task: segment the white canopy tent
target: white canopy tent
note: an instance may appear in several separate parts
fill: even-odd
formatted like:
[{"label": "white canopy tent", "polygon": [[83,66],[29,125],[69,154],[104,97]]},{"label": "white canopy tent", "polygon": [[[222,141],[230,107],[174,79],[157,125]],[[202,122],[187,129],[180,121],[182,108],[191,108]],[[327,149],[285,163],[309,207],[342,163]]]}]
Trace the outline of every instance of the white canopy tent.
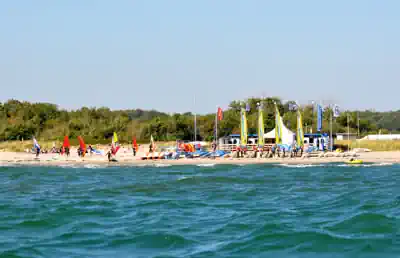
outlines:
[{"label": "white canopy tent", "polygon": [[[282,130],[282,144],[292,145],[295,140],[295,133],[294,133],[288,129],[285,125],[283,125]],[[269,132],[265,134],[264,135],[264,139],[275,139],[276,135],[275,134],[275,129],[274,129]]]}]

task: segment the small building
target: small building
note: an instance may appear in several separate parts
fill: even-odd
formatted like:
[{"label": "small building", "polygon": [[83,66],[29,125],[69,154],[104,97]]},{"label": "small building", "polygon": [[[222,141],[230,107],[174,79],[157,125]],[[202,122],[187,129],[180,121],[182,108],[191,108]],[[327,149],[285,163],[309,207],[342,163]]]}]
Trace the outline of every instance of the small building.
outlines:
[{"label": "small building", "polygon": [[[329,150],[330,146],[330,138],[329,134],[325,133],[308,133],[304,134],[304,144],[307,145],[311,146],[315,146],[320,150]],[[335,135],[332,135],[333,137],[332,141],[334,142]]]},{"label": "small building", "polygon": [[357,134],[355,133],[336,133],[336,139],[339,140],[348,140],[352,141],[357,139]]},{"label": "small building", "polygon": [[[240,144],[240,134],[230,134],[232,135],[225,136],[218,139],[218,143],[220,146],[223,145],[236,145]],[[249,134],[247,144],[254,145],[258,143],[258,135],[256,134]]]}]

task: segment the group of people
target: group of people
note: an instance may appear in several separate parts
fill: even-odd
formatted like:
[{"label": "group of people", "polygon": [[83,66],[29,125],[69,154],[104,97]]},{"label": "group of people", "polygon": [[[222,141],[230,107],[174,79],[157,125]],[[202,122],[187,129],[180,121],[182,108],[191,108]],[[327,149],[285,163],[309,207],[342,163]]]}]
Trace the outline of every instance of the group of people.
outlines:
[{"label": "group of people", "polygon": [[256,157],[258,153],[260,157],[266,158],[273,157],[286,157],[286,153],[289,152],[289,156],[292,157],[302,156],[304,151],[303,146],[299,147],[295,145],[293,145],[287,148],[284,146],[276,144],[275,144],[271,146],[254,146],[250,155],[248,148],[246,147],[237,146],[237,147],[233,149],[234,156],[238,158],[243,157]]}]

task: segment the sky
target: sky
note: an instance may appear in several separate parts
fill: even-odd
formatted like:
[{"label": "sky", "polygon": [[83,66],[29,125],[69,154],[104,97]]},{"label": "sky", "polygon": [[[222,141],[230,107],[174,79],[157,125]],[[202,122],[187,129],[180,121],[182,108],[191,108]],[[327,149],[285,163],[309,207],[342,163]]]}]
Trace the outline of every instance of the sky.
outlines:
[{"label": "sky", "polygon": [[206,113],[215,112],[217,105],[226,108],[232,100],[244,100],[249,97],[276,96],[286,100],[294,100],[305,105],[313,100],[325,104],[337,104],[344,109],[373,109],[383,111],[400,109],[400,32],[400,0],[338,0],[334,1],[306,0],[302,1],[234,0],[167,0],[120,0],[116,1],[100,0],[83,0],[57,1],[51,0],[17,1],[8,0],[0,2],[0,102],[11,98],[36,102],[49,102],[57,104],[62,108],[75,109],[83,106],[96,107],[106,106],[112,109],[154,109],[166,112],[187,112]]}]

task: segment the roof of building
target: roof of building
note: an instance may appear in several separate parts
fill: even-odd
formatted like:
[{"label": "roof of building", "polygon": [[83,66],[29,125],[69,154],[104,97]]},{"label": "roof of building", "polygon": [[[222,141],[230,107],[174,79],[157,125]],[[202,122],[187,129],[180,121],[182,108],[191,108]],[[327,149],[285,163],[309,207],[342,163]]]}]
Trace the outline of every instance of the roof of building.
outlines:
[{"label": "roof of building", "polygon": [[[226,137],[239,137],[242,135],[238,134],[231,134]],[[248,134],[248,137],[258,137],[258,135],[256,134]]]},{"label": "roof of building", "polygon": [[329,135],[328,133],[305,133],[304,136],[307,137],[320,137],[324,136],[325,137]]}]

